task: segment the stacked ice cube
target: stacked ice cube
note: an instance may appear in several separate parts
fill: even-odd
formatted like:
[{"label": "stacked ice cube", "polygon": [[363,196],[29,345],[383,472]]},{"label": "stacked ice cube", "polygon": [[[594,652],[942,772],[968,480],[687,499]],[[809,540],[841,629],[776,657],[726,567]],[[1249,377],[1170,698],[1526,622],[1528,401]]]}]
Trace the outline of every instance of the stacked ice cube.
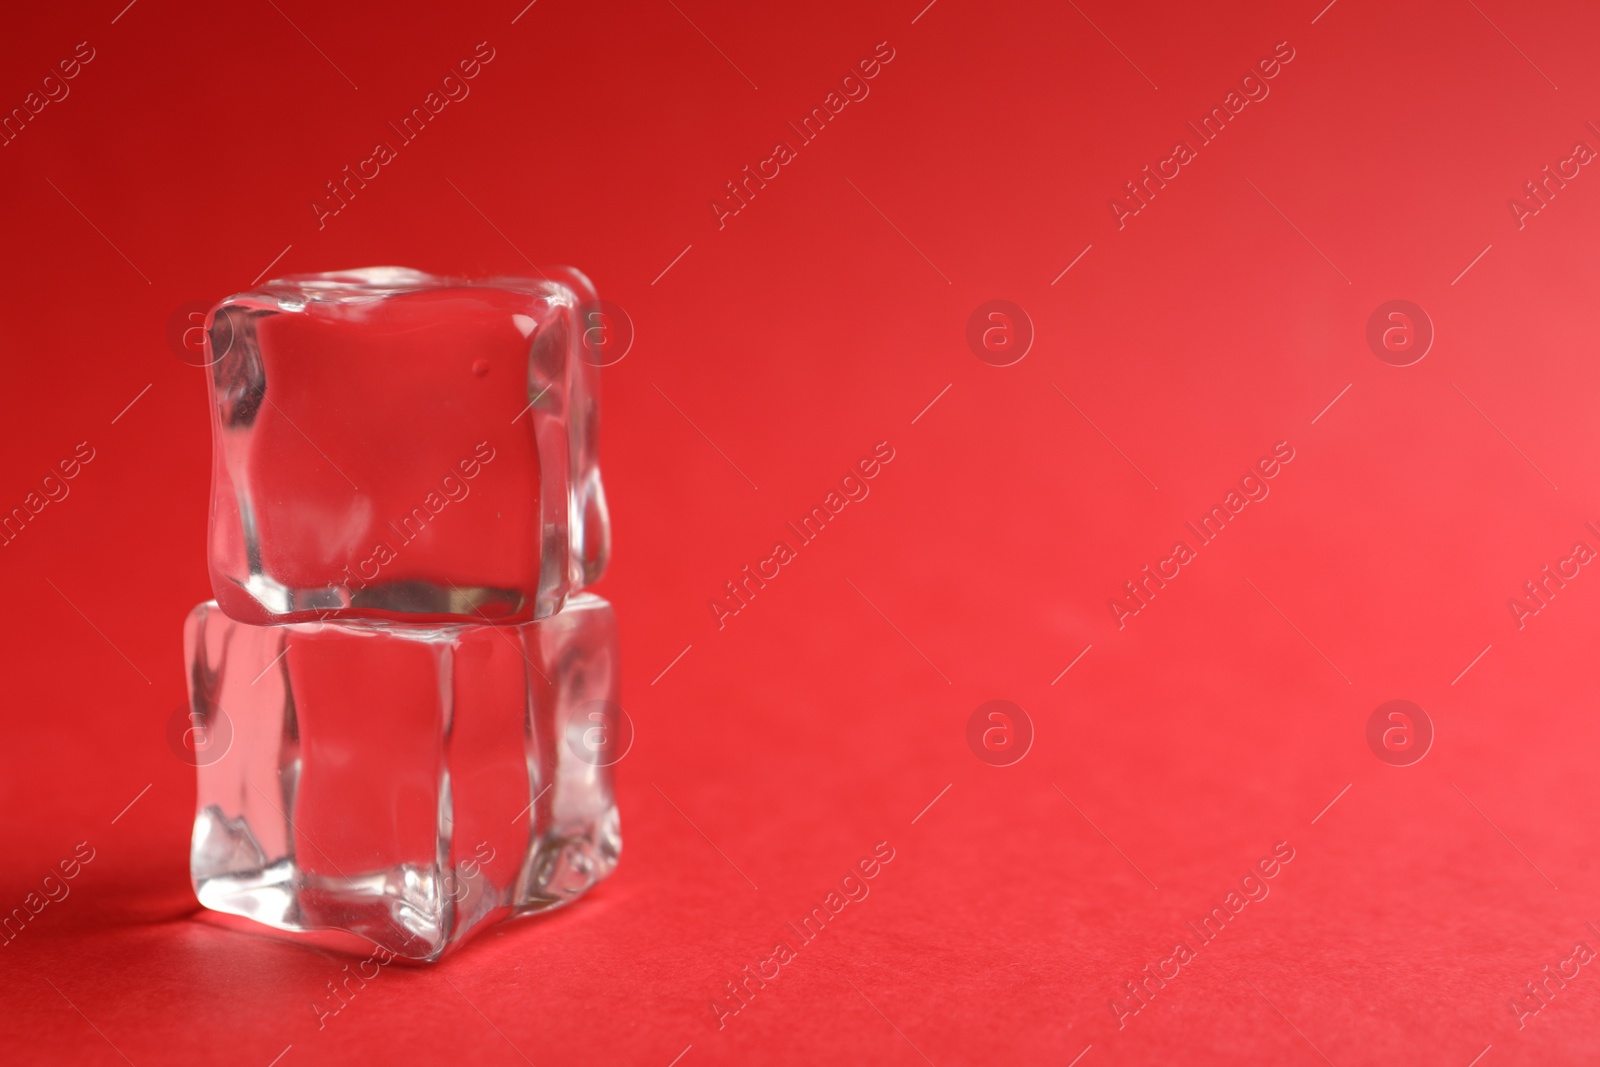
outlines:
[{"label": "stacked ice cube", "polygon": [[191,716],[197,727],[232,741],[202,762],[190,868],[202,904],[289,931],[341,931],[411,959],[434,959],[488,922],[567,903],[609,873],[621,848],[610,771],[628,738],[617,698],[616,630],[610,605],[582,589],[601,575],[609,552],[609,524],[597,463],[597,334],[586,320],[599,304],[587,277],[564,267],[541,279],[453,280],[391,267],[285,278],[221,302],[207,320],[214,451],[208,559],[215,601],[194,608],[185,629]]}]

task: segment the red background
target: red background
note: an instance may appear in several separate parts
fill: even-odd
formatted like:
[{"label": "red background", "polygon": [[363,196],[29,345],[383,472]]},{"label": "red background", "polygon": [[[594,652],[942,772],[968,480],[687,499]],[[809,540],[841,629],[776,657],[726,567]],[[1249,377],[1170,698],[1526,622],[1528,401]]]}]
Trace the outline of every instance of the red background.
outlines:
[{"label": "red background", "polygon": [[[8,14],[0,105],[11,109],[85,39],[96,57],[0,154],[5,230],[0,505],[14,507],[82,440],[97,456],[0,556],[7,717],[0,762],[4,911],[85,840],[96,858],[0,955],[0,1046],[8,1063],[630,1063],[1124,1063],[1587,1063],[1600,1039],[1600,975],[1587,966],[1521,1027],[1509,1000],[1599,933],[1593,657],[1600,583],[1587,567],[1521,628],[1507,602],[1600,521],[1594,346],[1600,182],[1587,167],[1520,229],[1507,201],[1581,140],[1600,147],[1592,5],[1452,1],[1138,6],[812,3],[775,9],[721,2],[352,5],[288,0],[207,6],[116,1]],[[164,727],[183,699],[180,621],[208,592],[203,552],[210,453],[202,377],[165,340],[175,309],[249,287],[259,274],[397,263],[447,273],[525,273],[528,262],[579,264],[634,320],[636,344],[604,377],[603,461],[616,529],[614,564],[599,590],[618,606],[635,747],[618,768],[626,851],[617,874],[576,908],[497,929],[433,969],[389,968],[319,1032],[312,1006],[346,958],[229,928],[196,912],[186,873],[194,772],[168,749]],[[881,440],[897,452],[871,489],[719,631],[708,602]],[[1270,488],[1120,631],[1107,603],[1280,440],[1296,450]],[[870,890],[720,1030],[710,1000],[881,840],[896,850]],[[1296,56],[1221,136],[1119,231],[1107,202],[1283,40]],[[482,40],[496,51],[471,88],[321,230],[309,203]],[[720,230],[708,202],[884,40],[896,56],[820,137]],[[1296,858],[1121,1030],[1109,1003],[1281,840]],[[1402,369],[1376,359],[1363,336],[1372,310],[1395,297],[1421,304],[1437,330],[1427,358]],[[996,369],[966,347],[967,316],[995,297],[1024,306],[1038,335],[1024,360]],[[967,748],[967,718],[990,698],[1025,707],[1037,737],[1021,763],[992,768]],[[1421,763],[1390,767],[1366,745],[1367,718],[1391,698],[1417,702],[1437,733]]]}]

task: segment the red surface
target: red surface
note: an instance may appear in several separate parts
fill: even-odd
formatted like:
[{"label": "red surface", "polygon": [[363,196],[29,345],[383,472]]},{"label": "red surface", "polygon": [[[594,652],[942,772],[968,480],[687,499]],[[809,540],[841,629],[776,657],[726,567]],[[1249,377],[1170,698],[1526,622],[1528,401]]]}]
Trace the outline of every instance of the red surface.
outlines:
[{"label": "red surface", "polygon": [[[1600,181],[1586,165],[1521,225],[1507,201],[1597,135],[1596,13],[1581,3],[1280,4],[1026,7],[821,4],[775,10],[725,3],[402,5],[370,10],[297,1],[215,7],[111,3],[9,16],[0,104],[13,106],[86,39],[95,56],[0,154],[6,237],[0,494],[9,509],[86,440],[94,454],[0,553],[5,603],[4,907],[22,906],[63,861],[76,873],[0,953],[0,1038],[6,1063],[633,1063],[1071,1063],[1111,1063],[1560,1064],[1589,1062],[1600,1039],[1600,975],[1587,965],[1520,1027],[1510,999],[1599,937],[1593,660],[1600,581],[1586,565],[1520,627],[1508,601],[1600,535],[1595,317]],[[616,523],[615,563],[600,590],[618,605],[634,748],[618,769],[627,849],[615,879],[567,913],[501,928],[434,969],[385,969],[319,1031],[316,1003],[349,959],[231,929],[195,913],[185,874],[193,773],[167,748],[166,722],[182,700],[181,619],[207,593],[204,548],[209,449],[203,381],[165,341],[173,311],[248,286],[281,253],[275,272],[396,263],[447,273],[513,273],[530,261],[578,263],[635,323],[633,351],[604,373],[603,461]],[[1120,231],[1107,202],[1286,40],[1295,58]],[[1281,442],[1295,458],[1122,629],[1107,604]],[[894,460],[720,630],[708,603],[884,440]],[[868,888],[719,1030],[711,999],[832,890],[881,841],[894,850]],[[485,40],[493,51],[470,85],[336,214],[313,199]],[[1110,1001],[1278,848],[1294,854],[1120,1031]],[[1037,337],[1020,363],[993,368],[966,348],[968,314],[991,298],[1026,307]],[[1395,368],[1367,348],[1367,317],[1391,298],[1425,307],[1437,334],[1425,359]],[[990,767],[966,746],[968,716],[991,698],[1024,706],[1036,735],[1021,763]],[[1390,767],[1367,746],[1368,717],[1394,698],[1422,706],[1437,734],[1421,763]],[[812,144],[772,147],[885,40],[893,55]],[[719,228],[711,197],[766,159],[767,185]]]}]

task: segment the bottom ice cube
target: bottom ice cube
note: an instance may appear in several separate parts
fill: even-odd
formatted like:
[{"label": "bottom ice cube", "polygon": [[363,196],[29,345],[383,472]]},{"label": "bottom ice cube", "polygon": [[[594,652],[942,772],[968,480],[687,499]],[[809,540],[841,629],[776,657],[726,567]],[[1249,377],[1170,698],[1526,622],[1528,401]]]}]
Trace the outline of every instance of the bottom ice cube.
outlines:
[{"label": "bottom ice cube", "polygon": [[610,772],[624,723],[617,703],[616,625],[609,603],[584,593],[551,618],[518,626],[325,623],[261,626],[234,621],[209,602],[193,609],[184,628],[192,723],[213,740],[198,763],[198,800],[191,855],[192,882],[201,904],[288,931],[342,930],[410,959],[433,960],[493,920],[554,908],[576,898],[615,868],[621,845]]}]

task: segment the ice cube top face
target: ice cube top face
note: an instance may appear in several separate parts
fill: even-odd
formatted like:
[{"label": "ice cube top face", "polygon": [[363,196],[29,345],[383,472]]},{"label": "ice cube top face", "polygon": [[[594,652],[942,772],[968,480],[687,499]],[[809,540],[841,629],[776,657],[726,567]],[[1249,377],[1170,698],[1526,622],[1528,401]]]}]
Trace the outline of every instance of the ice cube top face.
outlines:
[{"label": "ice cube top face", "polygon": [[460,620],[519,622],[552,615],[568,594],[599,578],[609,551],[609,527],[597,463],[597,369],[582,357],[582,315],[597,299],[586,277],[566,267],[543,279],[452,280],[397,268],[376,268],[345,273],[291,276],[224,300],[206,323],[214,447],[209,563],[216,602],[234,619],[259,623],[354,618],[428,622]]},{"label": "ice cube top face", "polygon": [[209,740],[198,766],[197,814],[190,853],[193,885],[202,905],[290,932],[334,932],[412,960],[433,960],[494,921],[568,904],[613,870],[621,848],[610,766],[627,753],[618,737],[616,634],[611,607],[591,594],[579,594],[557,616],[521,626],[403,626],[387,623],[319,623],[261,626],[231,620],[213,602],[194,608],[184,629],[192,721]]}]

